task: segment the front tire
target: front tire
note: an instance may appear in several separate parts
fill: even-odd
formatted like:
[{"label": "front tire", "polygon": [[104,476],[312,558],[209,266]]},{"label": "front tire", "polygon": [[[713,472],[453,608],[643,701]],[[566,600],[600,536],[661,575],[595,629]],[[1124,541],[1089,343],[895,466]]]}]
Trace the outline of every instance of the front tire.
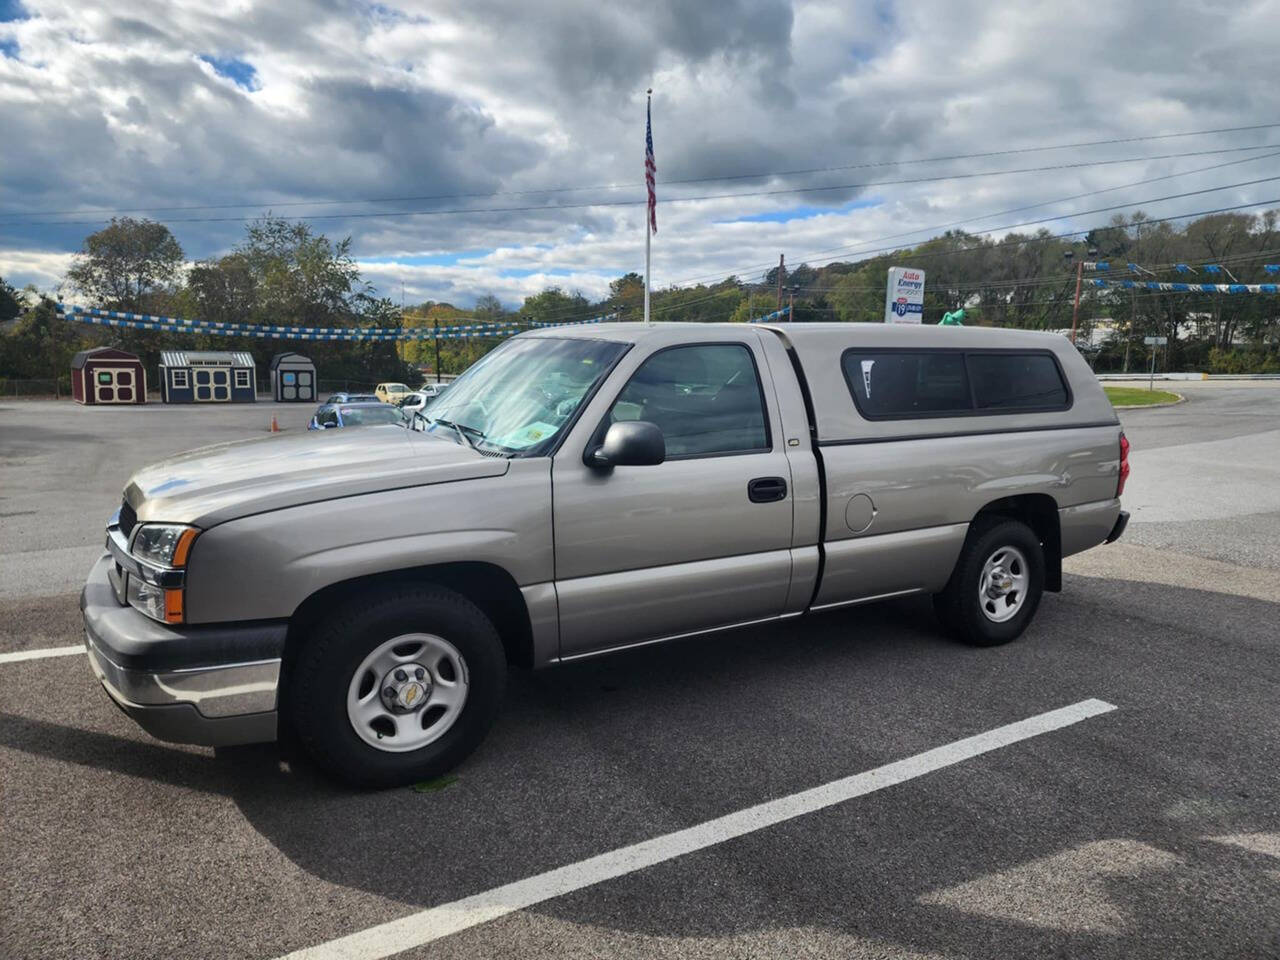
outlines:
[{"label": "front tire", "polygon": [[976,646],[995,646],[1013,641],[1023,633],[1036,612],[1043,592],[1045,575],[1043,548],[1035,532],[1025,524],[1015,520],[990,517],[979,519],[972,524],[953,573],[945,589],[933,597],[935,610],[941,622],[959,641]]},{"label": "front tire", "polygon": [[287,719],[301,745],[318,765],[338,778],[360,786],[389,787],[435,778],[456,766],[479,745],[494,721],[505,688],[506,666],[502,644],[491,621],[464,596],[439,586],[396,585],[376,588],[348,602],[322,621],[305,640],[291,675],[289,695],[286,699]]}]

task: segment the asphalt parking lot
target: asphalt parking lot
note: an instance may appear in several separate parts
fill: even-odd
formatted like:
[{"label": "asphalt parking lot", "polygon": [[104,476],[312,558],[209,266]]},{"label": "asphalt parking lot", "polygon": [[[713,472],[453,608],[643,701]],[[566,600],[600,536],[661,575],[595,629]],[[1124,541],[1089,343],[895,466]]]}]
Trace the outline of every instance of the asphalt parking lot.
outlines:
[{"label": "asphalt parking lot", "polygon": [[[1101,957],[1280,957],[1280,383],[1176,383],[1187,404],[1121,413],[1134,448],[1126,506],[1134,515],[1123,541],[1069,559],[1063,593],[1047,596],[1027,636],[1006,648],[964,649],[940,636],[927,601],[896,601],[708,639],[647,648],[536,674],[516,673],[494,733],[441,790],[349,791],[269,746],[211,750],[152,741],[107,701],[80,655],[0,660],[0,957],[276,957],[312,947],[316,958],[373,957],[407,945],[406,957]],[[310,411],[294,406],[92,409],[65,402],[0,402],[0,655],[79,644],[78,590],[131,470],[168,452],[266,431],[273,412],[287,430],[303,430]],[[883,771],[845,788],[840,800],[780,818],[772,806],[739,834],[715,825],[695,849],[687,829],[923,755],[900,780]],[[956,742],[1095,699],[1113,707],[961,757]],[[590,859],[652,840],[658,853],[596,881]],[[477,917],[477,896],[495,919],[448,926],[460,916]],[[505,886],[564,867],[536,888]]]}]

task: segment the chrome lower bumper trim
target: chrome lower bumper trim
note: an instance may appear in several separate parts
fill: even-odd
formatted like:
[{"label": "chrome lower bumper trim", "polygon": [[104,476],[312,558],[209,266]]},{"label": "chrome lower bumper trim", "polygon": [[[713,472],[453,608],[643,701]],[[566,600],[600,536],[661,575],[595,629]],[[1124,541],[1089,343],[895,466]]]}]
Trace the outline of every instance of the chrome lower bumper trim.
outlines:
[{"label": "chrome lower bumper trim", "polygon": [[117,701],[138,707],[189,704],[203,717],[218,718],[275,711],[280,659],[158,672],[131,670],[119,666],[96,644],[90,634],[86,632],[85,643],[90,663],[95,674]]}]

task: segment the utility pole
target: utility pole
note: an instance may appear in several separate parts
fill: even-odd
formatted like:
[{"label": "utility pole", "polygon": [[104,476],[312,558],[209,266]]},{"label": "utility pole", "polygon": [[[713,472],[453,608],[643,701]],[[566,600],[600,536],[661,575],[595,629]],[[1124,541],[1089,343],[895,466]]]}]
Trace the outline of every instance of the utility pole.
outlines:
[{"label": "utility pole", "polygon": [[438,385],[441,381],[440,352],[439,325],[439,320],[436,316],[433,320],[435,363],[436,381]]},{"label": "utility pole", "polygon": [[1077,263],[1077,273],[1074,302],[1072,323],[1070,339],[1073,346],[1076,341],[1076,336],[1078,316],[1081,295],[1082,277],[1084,262],[1082,260]]},{"label": "utility pole", "polygon": [[1136,324],[1136,286],[1131,289],[1131,311],[1125,341],[1125,349],[1123,361],[1123,372],[1128,374],[1130,363],[1130,349],[1132,341],[1133,332]]},{"label": "utility pole", "polygon": [[776,310],[781,312],[782,306],[782,293],[783,279],[785,272],[785,256],[780,253],[777,281],[777,303]]}]

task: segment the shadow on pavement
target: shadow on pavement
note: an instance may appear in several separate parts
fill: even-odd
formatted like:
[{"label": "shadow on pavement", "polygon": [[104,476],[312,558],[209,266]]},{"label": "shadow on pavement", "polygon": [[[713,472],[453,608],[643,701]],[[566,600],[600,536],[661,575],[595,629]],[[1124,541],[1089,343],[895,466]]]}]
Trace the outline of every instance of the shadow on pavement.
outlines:
[{"label": "shadow on pavement", "polygon": [[[304,763],[282,763],[274,745],[198,752],[0,713],[0,745],[53,759],[230,797],[253,827],[298,867],[325,880],[414,905],[433,906],[889,761],[1092,695],[1122,707],[1107,716],[613,882],[530,908],[560,922],[665,937],[720,937],[753,930],[819,926],[851,936],[952,956],[1261,956],[1280,943],[1280,859],[1209,838],[1279,831],[1275,659],[1249,634],[1236,644],[1197,633],[1208,604],[1228,604],[1227,622],[1276,623],[1277,604],[1111,580],[1126,602],[1117,610],[1102,593],[1049,598],[1026,641],[993,651],[958,647],[941,637],[926,602],[900,602],[617,655],[540,674],[514,673],[503,715],[485,746],[459,770],[460,782],[437,793],[354,791],[325,779]],[[1119,872],[1080,866],[1081,850],[1100,841],[1132,843],[1137,863]],[[1205,670],[1217,674],[1226,655],[1239,676],[1229,704],[1203,695],[1194,662],[1211,656]],[[1104,864],[1128,847],[1102,847]]]}]

